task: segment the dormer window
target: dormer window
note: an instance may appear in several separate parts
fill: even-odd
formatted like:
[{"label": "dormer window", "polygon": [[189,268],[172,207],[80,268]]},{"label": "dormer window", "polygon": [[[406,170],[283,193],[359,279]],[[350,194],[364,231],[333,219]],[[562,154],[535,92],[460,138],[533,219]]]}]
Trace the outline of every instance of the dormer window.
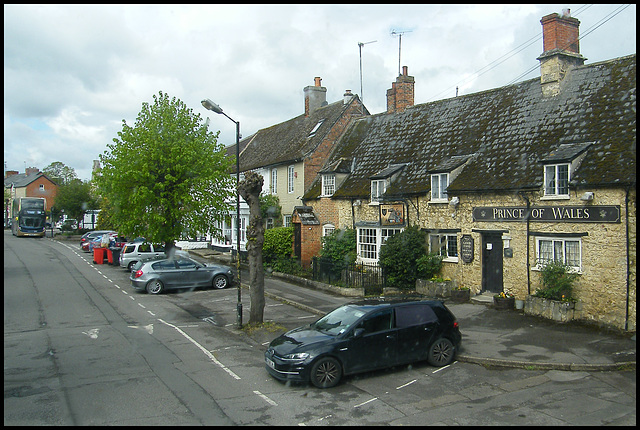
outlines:
[{"label": "dormer window", "polygon": [[449,182],[449,173],[440,173],[438,174],[431,174],[431,201],[441,201],[446,202],[448,198],[447,189]]},{"label": "dormer window", "polygon": [[325,174],[323,175],[322,176],[322,196],[331,196],[334,194],[335,190],[335,174]]},{"label": "dormer window", "polygon": [[545,166],[544,173],[544,192],[545,196],[563,196],[561,197],[569,196],[569,189],[570,171],[568,162],[563,164],[549,165]]},{"label": "dormer window", "polygon": [[387,179],[380,179],[376,180],[371,180],[371,202],[378,202],[382,200],[382,197],[386,191],[387,183]]}]

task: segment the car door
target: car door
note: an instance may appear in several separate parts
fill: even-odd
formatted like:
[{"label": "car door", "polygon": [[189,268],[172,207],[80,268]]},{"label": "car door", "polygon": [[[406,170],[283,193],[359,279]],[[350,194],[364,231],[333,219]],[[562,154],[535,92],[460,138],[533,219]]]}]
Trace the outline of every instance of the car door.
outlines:
[{"label": "car door", "polygon": [[181,276],[183,284],[187,286],[204,286],[209,284],[210,272],[204,269],[204,267],[199,263],[189,259],[177,258],[176,263]]},{"label": "car door", "polygon": [[432,308],[427,304],[411,304],[396,307],[394,310],[395,314],[395,325],[397,329],[397,336],[398,342],[397,347],[398,359],[398,363],[410,363],[427,359],[429,346],[438,328],[438,319]]},{"label": "car door", "polygon": [[158,258],[164,256],[165,254],[165,249],[163,245],[159,244],[152,244],[151,247],[151,252],[154,258]]},{"label": "car door", "polygon": [[156,275],[161,281],[167,289],[174,288],[180,286],[181,278],[179,269],[176,266],[175,262],[171,260],[161,260],[156,262],[151,265]]},{"label": "car door", "polygon": [[356,325],[351,333],[351,338],[346,347],[344,364],[346,373],[354,373],[382,368],[394,365],[397,357],[396,350],[397,336],[396,331],[393,326],[392,309],[385,309],[366,316]]}]

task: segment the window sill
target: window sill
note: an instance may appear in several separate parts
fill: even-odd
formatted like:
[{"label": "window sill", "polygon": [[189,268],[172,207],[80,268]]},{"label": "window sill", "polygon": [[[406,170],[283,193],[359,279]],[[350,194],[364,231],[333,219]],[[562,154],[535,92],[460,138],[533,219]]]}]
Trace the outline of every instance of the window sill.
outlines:
[{"label": "window sill", "polygon": [[545,195],[540,197],[540,200],[568,200],[570,199],[570,195]]}]

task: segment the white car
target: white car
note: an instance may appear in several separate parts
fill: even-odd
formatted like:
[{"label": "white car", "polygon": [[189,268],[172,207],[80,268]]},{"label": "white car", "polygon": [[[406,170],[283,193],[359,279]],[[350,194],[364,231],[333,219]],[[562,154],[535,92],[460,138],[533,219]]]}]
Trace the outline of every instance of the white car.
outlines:
[{"label": "white car", "polygon": [[[154,259],[166,258],[165,250],[165,246],[161,244],[153,244],[146,242],[137,242],[135,243],[128,243],[123,246],[119,256],[119,265],[130,271],[132,270],[134,265],[139,261]],[[190,257],[189,256],[188,252],[175,249],[175,255],[178,256]]]}]

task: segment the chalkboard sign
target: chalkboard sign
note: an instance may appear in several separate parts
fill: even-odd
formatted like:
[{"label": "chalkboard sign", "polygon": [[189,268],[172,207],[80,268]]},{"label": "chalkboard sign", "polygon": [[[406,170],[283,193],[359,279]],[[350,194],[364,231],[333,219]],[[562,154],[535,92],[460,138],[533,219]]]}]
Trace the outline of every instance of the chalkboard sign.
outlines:
[{"label": "chalkboard sign", "polygon": [[470,235],[466,234],[461,237],[460,243],[460,253],[463,263],[471,263],[474,258],[474,240]]}]

